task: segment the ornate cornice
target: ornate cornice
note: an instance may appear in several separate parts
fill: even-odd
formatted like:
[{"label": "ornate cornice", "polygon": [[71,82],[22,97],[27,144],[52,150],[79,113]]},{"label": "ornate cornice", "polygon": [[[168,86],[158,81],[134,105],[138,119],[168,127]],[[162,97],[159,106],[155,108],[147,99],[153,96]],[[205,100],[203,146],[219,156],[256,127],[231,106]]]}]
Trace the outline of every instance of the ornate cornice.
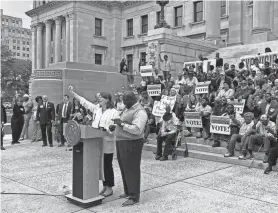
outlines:
[{"label": "ornate cornice", "polygon": [[45,4],[35,8],[24,13],[28,16],[32,18],[33,17],[44,11],[57,6],[59,5],[63,5],[68,3],[70,2],[64,1],[51,1]]}]

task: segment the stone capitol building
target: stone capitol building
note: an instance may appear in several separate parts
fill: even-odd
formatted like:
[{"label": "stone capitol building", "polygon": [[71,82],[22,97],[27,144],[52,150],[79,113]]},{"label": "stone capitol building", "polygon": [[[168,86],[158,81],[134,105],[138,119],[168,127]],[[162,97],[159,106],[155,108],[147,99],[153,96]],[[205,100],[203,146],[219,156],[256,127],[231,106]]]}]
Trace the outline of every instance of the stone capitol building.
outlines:
[{"label": "stone capitol building", "polygon": [[[166,22],[171,28],[155,28],[162,18],[161,7],[156,1],[47,1],[33,0],[33,10],[25,12],[32,20],[32,59],[34,74],[34,80],[32,87],[37,88],[39,84],[42,89],[33,89],[34,93],[38,94],[48,88],[49,95],[55,101],[61,100],[62,95],[61,91],[66,91],[67,85],[72,84],[82,91],[84,95],[89,94],[92,87],[96,88],[100,91],[107,89],[107,83],[112,89],[120,88],[126,78],[119,74],[119,65],[122,58],[126,58],[129,70],[138,71],[140,60],[148,62],[150,43],[155,44],[154,48],[157,54],[163,55],[167,54],[173,65],[172,70],[173,75],[182,70],[184,62],[196,60],[199,53],[209,57],[214,57],[215,51],[219,51],[222,55],[221,49],[236,47],[243,51],[250,51],[250,54],[254,54],[254,50],[260,43],[277,41],[273,43],[278,49],[278,1],[271,0],[261,1],[202,1],[198,0],[176,1],[169,1],[164,8]],[[237,58],[241,57],[240,50],[237,54]]]}]

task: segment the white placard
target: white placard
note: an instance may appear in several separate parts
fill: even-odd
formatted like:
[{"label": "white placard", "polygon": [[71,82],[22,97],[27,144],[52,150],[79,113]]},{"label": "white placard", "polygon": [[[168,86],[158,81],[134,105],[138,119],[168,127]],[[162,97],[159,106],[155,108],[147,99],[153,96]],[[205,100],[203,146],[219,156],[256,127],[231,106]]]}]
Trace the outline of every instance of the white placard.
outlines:
[{"label": "white placard", "polygon": [[151,96],[160,96],[161,94],[161,84],[156,84],[152,85],[147,85],[147,91],[150,97]]},{"label": "white placard", "polygon": [[151,76],[153,75],[153,67],[150,65],[146,65],[148,66],[141,66],[140,69],[141,75],[142,77]]}]

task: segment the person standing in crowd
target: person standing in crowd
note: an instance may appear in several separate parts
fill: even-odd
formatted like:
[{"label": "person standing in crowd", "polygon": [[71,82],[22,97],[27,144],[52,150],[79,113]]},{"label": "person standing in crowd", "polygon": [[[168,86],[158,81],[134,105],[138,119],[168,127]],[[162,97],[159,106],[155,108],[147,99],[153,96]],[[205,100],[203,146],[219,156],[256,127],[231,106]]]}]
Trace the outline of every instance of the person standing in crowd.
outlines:
[{"label": "person standing in crowd", "polygon": [[43,100],[42,102],[42,96],[37,96],[35,99],[35,103],[33,108],[32,111],[32,116],[31,120],[33,128],[33,130],[32,141],[30,142],[37,142],[41,140],[42,138],[40,125],[38,124],[38,120],[36,120],[37,118],[36,113],[37,115],[37,109],[40,104],[42,104]]},{"label": "person standing in crowd", "polygon": [[203,132],[204,129],[205,136],[204,134],[203,137],[206,141],[211,135],[210,134],[210,116],[212,112],[212,110],[211,106],[208,105],[209,101],[210,100],[206,97],[202,97],[201,102],[202,103],[197,105],[199,106],[196,106],[196,112],[200,112],[199,113],[202,119],[203,129],[201,129],[201,135]]},{"label": "person standing in crowd", "polygon": [[26,135],[26,139],[30,138],[29,137],[28,132],[29,128],[29,124],[32,116],[33,103],[31,98],[30,98],[28,94],[25,94],[23,97],[23,106],[25,110],[24,119],[24,124],[21,136],[21,140],[24,140],[25,138],[24,136]]},{"label": "person standing in crowd", "polygon": [[[44,94],[42,98],[43,100],[42,104],[39,104],[37,110],[37,115],[36,113],[37,118],[36,119],[40,125],[42,134],[43,146],[42,144],[43,147],[47,146],[47,139],[48,137],[49,146],[52,147],[53,147],[52,128],[52,124],[55,120],[55,108],[53,103],[49,102],[48,101],[48,97],[45,95]],[[46,131],[47,133],[47,138],[46,135]]]},{"label": "person standing in crowd", "polygon": [[4,129],[4,124],[7,123],[7,117],[6,110],[3,104],[3,98],[1,95],[1,150],[5,150],[4,146],[3,145]]},{"label": "person standing in crowd", "polygon": [[12,145],[21,143],[19,141],[21,133],[23,128],[24,122],[24,115],[25,111],[23,105],[22,106],[22,101],[20,98],[16,98],[15,101],[13,109],[13,114],[11,120],[12,137],[12,141],[11,143]]},{"label": "person standing in crowd", "polygon": [[266,93],[265,96],[265,102],[260,105],[260,111],[261,115],[264,114],[266,114],[270,120],[270,121],[275,122],[276,122],[276,118],[278,113],[278,104],[276,100],[272,100],[272,96],[271,93]]},{"label": "person standing in crowd", "polygon": [[127,67],[126,60],[127,59],[123,58],[120,64],[120,73],[122,74],[127,72]]},{"label": "person standing in crowd", "polygon": [[113,164],[114,142],[114,134],[115,126],[112,121],[118,117],[118,111],[114,107],[112,100],[112,96],[108,93],[104,92],[101,92],[99,98],[99,105],[94,104],[90,102],[73,91],[73,87],[69,85],[69,90],[72,95],[79,101],[81,105],[93,112],[95,114],[92,126],[94,128],[100,129],[104,132],[103,143],[103,161],[103,170],[104,175],[103,182],[103,189],[99,194],[107,197],[113,195],[114,177]]},{"label": "person standing in crowd", "polygon": [[217,68],[222,67],[223,67],[223,58],[220,58],[220,55],[218,51],[216,54],[216,66]]},{"label": "person standing in crowd", "polygon": [[116,109],[120,112],[122,112],[125,108],[125,106],[123,102],[123,95],[121,94],[119,94],[118,99],[116,105]]},{"label": "person standing in crowd", "polygon": [[79,123],[85,122],[87,114],[87,112],[86,108],[81,105],[79,101],[75,98],[73,100],[72,108],[71,112],[70,119],[74,120]]},{"label": "person standing in crowd", "polygon": [[69,100],[69,96],[68,95],[64,95],[63,99],[63,103],[61,103],[57,114],[58,114],[58,116],[57,121],[59,126],[59,130],[61,141],[61,143],[57,146],[60,147],[64,146],[65,142],[65,138],[63,132],[63,124],[68,122],[68,119],[69,121],[72,110],[72,104]]},{"label": "person standing in crowd", "polygon": [[275,166],[278,158],[278,146],[270,148],[269,153],[268,163],[268,167],[265,169],[264,174],[268,174],[272,171],[272,167]]},{"label": "person standing in crowd", "polygon": [[171,68],[171,63],[168,59],[168,56],[166,55],[164,55],[164,60],[162,59],[160,53],[159,56],[161,63],[163,63],[162,67],[161,65],[161,69],[163,72],[164,79],[166,82],[168,78],[168,74],[170,74]]},{"label": "person standing in crowd", "polygon": [[128,198],[128,200],[121,205],[124,206],[128,206],[133,205],[139,202],[140,198],[140,175],[141,177],[140,167],[142,150],[144,142],[144,129],[147,122],[148,117],[146,112],[144,108],[138,103],[135,94],[132,92],[125,92],[123,96],[123,101],[127,109],[120,115],[120,119],[113,120],[116,125],[117,125],[115,134],[117,143],[116,142],[117,150],[117,156],[122,176],[124,188],[124,194],[119,196],[122,198]]},{"label": "person standing in crowd", "polygon": [[200,61],[208,60],[209,59],[202,56],[204,55],[200,54],[199,53],[198,58]]},{"label": "person standing in crowd", "polygon": [[229,82],[224,82],[223,87],[224,88],[220,90],[216,98],[217,99],[219,99],[224,96],[225,97],[228,99],[231,99],[232,98],[234,94],[234,90],[230,88],[230,86]]}]

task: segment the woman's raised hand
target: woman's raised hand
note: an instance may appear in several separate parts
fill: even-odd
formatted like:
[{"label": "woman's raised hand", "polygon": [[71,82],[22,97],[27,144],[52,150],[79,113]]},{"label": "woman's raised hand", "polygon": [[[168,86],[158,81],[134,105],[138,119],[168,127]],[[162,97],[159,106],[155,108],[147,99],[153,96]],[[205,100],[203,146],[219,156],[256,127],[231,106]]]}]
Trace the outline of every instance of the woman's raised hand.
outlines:
[{"label": "woman's raised hand", "polygon": [[72,94],[73,90],[73,86],[71,84],[68,88],[68,89]]}]

